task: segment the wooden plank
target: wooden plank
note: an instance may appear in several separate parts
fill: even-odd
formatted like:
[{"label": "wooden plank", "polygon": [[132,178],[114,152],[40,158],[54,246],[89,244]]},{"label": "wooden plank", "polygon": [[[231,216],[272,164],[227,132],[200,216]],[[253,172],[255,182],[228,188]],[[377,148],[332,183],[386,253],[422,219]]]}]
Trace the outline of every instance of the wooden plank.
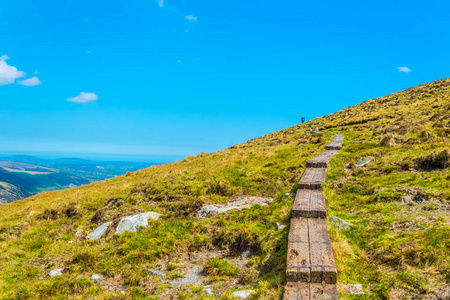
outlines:
[{"label": "wooden plank", "polygon": [[299,182],[299,184],[298,188],[301,189],[309,189],[310,184],[314,176],[316,170],[311,168],[307,168],[304,172]]},{"label": "wooden plank", "polygon": [[324,300],[337,300],[338,298],[338,294],[336,284],[326,284],[324,287],[322,284],[316,283],[310,283],[310,297],[309,299],[313,300],[317,299]]},{"label": "wooden plank", "polygon": [[338,150],[342,148],[342,144],[344,139],[344,136],[339,134],[336,134],[334,139],[333,139],[331,143],[326,146],[326,150]]},{"label": "wooden plank", "polygon": [[337,279],[337,272],[330,238],[329,237],[325,220],[319,219],[308,219],[309,240],[310,244],[311,273],[310,280],[314,283],[322,283],[335,284]]},{"label": "wooden plank", "polygon": [[327,284],[324,286],[318,283],[311,283],[297,282],[299,283],[288,282],[286,286],[284,291],[283,300],[314,300],[318,299],[323,300],[338,300],[338,295],[337,288],[335,284]]},{"label": "wooden plank", "polygon": [[318,168],[316,170],[315,168],[315,173],[312,180],[310,185],[311,187],[311,189],[321,189],[321,186],[325,183],[326,177],[327,168]]},{"label": "wooden plank", "polygon": [[306,282],[310,282],[310,261],[308,229],[308,224],[307,219],[301,218],[291,218],[290,229],[288,239],[287,265],[286,270],[286,280],[289,282],[298,282],[296,281]]},{"label": "wooden plank", "polygon": [[325,183],[326,173],[327,168],[307,168],[303,174],[303,175],[300,180],[298,186],[299,189],[320,189],[321,185]]},{"label": "wooden plank", "polygon": [[310,285],[309,283],[301,282],[292,283],[294,282],[288,282],[286,286],[284,291],[283,300],[310,300]]},{"label": "wooden plank", "polygon": [[293,207],[291,212],[292,217],[315,218],[326,218],[326,199],[321,190],[314,190],[306,189],[300,190],[300,188],[297,192]]},{"label": "wooden plank", "polygon": [[323,168],[327,167],[332,157],[333,157],[339,152],[336,150],[327,150],[313,158],[308,161],[306,165],[307,168]]},{"label": "wooden plank", "polygon": [[311,193],[310,206],[310,210],[316,214],[318,214],[316,218],[320,218],[325,219],[326,217],[326,199],[322,191],[320,190],[312,190]]}]

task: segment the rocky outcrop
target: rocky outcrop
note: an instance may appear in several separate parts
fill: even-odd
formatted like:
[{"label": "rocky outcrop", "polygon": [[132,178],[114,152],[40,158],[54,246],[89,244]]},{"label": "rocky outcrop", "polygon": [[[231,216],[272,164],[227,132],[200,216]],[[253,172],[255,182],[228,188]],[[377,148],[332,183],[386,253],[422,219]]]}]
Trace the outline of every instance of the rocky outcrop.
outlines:
[{"label": "rocky outcrop", "polygon": [[[128,216],[121,219],[115,231],[116,234],[121,234],[125,232],[125,231],[136,232],[139,227],[144,227],[148,226],[148,219],[155,221],[160,217],[160,214],[155,212],[147,212],[139,214]],[[99,226],[92,232],[85,237],[88,239],[97,240],[103,237],[106,233],[108,229],[114,222],[107,222]]]},{"label": "rocky outcrop", "polygon": [[242,197],[237,200],[233,202],[230,202],[226,205],[216,204],[218,205],[208,205],[201,208],[198,213],[198,217],[201,218],[213,217],[219,214],[232,210],[239,210],[249,208],[253,205],[258,204],[262,206],[266,206],[274,200],[272,198],[256,197]]},{"label": "rocky outcrop", "polygon": [[160,214],[155,212],[147,212],[140,214],[136,215],[128,216],[122,219],[118,225],[118,226],[115,233],[120,234],[126,231],[135,232],[137,231],[139,227],[144,227],[148,226],[148,219],[155,221],[160,217]]}]

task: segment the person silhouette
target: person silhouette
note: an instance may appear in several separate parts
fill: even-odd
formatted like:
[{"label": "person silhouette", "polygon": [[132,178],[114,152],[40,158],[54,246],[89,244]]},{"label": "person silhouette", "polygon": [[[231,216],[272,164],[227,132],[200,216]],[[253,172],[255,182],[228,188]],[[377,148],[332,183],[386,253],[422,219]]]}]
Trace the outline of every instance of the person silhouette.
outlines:
[{"label": "person silhouette", "polygon": [[305,117],[303,115],[301,118],[302,123],[306,122],[305,121]]}]

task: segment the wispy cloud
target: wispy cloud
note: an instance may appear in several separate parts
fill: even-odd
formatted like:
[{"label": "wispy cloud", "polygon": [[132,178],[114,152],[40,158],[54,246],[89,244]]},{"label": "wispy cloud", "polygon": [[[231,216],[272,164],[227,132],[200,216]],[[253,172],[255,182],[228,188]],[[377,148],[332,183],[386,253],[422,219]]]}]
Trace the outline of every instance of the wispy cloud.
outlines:
[{"label": "wispy cloud", "polygon": [[190,14],[190,15],[185,16],[185,17],[187,20],[197,22],[197,17]]},{"label": "wispy cloud", "polygon": [[156,0],[156,2],[157,2],[159,7],[162,8],[164,7],[164,0]]},{"label": "wispy cloud", "polygon": [[33,86],[42,85],[42,83],[38,77],[36,76],[33,77],[28,79],[27,79],[19,81],[18,80],[18,84],[25,86]]},{"label": "wispy cloud", "polygon": [[85,92],[81,92],[80,95],[77,96],[73,98],[67,98],[67,101],[72,102],[81,103],[85,103],[98,100],[98,96],[94,93]]},{"label": "wispy cloud", "polygon": [[26,74],[25,72],[21,71],[19,71],[16,67],[8,65],[6,61],[10,58],[6,55],[2,55],[1,57],[0,55],[0,85],[4,85],[13,84],[17,78],[21,78],[25,76]]},{"label": "wispy cloud", "polygon": [[397,67],[398,71],[401,72],[407,73],[411,72],[411,69],[405,66],[401,67]]}]

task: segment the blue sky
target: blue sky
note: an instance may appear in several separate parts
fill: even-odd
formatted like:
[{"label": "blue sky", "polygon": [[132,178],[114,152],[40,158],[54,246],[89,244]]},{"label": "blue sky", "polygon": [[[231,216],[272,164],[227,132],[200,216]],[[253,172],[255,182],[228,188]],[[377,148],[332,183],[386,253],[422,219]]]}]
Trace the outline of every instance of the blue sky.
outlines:
[{"label": "blue sky", "polygon": [[178,157],[216,151],[261,135],[299,123],[303,114],[307,120],[325,115],[369,99],[449,76],[450,66],[450,1],[301,1],[223,1],[139,0],[59,1],[1,0],[0,9],[0,153],[67,153],[81,157],[89,154],[115,156]]}]

